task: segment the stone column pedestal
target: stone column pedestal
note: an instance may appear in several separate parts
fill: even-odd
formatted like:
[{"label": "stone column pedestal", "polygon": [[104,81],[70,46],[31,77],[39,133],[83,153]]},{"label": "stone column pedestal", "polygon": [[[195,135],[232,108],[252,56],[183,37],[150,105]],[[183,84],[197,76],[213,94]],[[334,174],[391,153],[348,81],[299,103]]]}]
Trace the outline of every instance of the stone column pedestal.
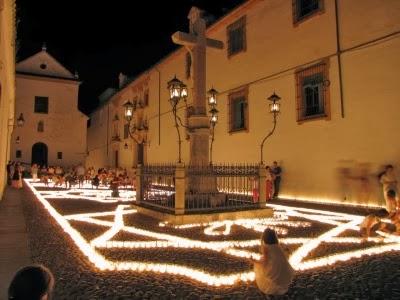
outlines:
[{"label": "stone column pedestal", "polygon": [[186,184],[185,171],[185,167],[183,163],[179,163],[176,165],[175,174],[175,213],[176,215],[180,215],[184,214],[185,210],[185,196]]},{"label": "stone column pedestal", "polygon": [[209,163],[209,140],[210,134],[209,123],[209,119],[207,115],[191,115],[188,120],[190,130],[191,128],[190,141],[190,165],[200,165],[207,166]]}]

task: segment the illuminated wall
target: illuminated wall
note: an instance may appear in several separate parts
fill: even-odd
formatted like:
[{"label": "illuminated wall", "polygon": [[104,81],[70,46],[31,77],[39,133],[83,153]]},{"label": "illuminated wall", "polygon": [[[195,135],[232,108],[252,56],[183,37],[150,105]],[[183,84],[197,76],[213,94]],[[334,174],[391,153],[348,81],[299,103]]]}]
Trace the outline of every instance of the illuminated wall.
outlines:
[{"label": "illuminated wall", "polygon": [[[272,126],[272,117],[268,111],[267,97],[275,91],[281,98],[281,112],[275,134],[266,143],[264,149],[264,160],[270,165],[275,159],[283,166],[282,197],[379,205],[384,203],[380,185],[376,176],[385,164],[393,163],[400,178],[400,140],[395,137],[400,128],[398,120],[399,102],[398,82],[400,66],[400,21],[400,2],[395,0],[387,1],[372,0],[362,1],[338,1],[338,28],[341,53],[342,87],[340,88],[336,27],[335,1],[323,1],[324,5],[322,11],[293,25],[292,1],[271,0],[267,1],[249,1],[218,21],[208,29],[208,37],[224,41],[225,50],[207,49],[207,89],[213,87],[220,92],[218,105],[219,121],[216,128],[213,155],[213,162],[235,163],[240,162],[259,162],[260,143]],[[138,83],[144,75],[149,76],[150,104],[145,111],[149,119],[149,138],[151,142],[147,149],[147,162],[177,162],[178,144],[168,97],[167,83],[175,75],[189,86],[189,105],[191,100],[190,88],[194,85],[185,75],[185,61],[186,49],[180,48],[162,60],[154,67],[145,72],[110,99],[111,103],[117,101]],[[328,65],[329,118],[297,122],[296,85],[296,71],[322,61]],[[248,87],[249,130],[232,133],[228,131],[228,94],[242,87]],[[226,47],[227,43],[227,26],[246,15],[246,50],[228,58]],[[189,158],[189,142],[182,141],[182,159],[187,162]],[[184,110],[180,109],[181,116],[184,121]],[[344,96],[341,101],[340,90]]]},{"label": "illuminated wall", "polygon": [[10,143],[11,131],[12,133],[14,119],[15,91],[15,0],[2,0],[0,3],[0,82],[0,200],[2,199],[4,188],[6,184],[6,165],[9,159]]},{"label": "illuminated wall", "polygon": [[[18,63],[16,69],[17,73],[16,80],[16,107],[15,114],[17,118],[22,113],[25,120],[24,126],[16,128],[13,133],[11,147],[11,159],[31,164],[32,146],[38,142],[46,144],[48,148],[48,165],[73,166],[85,162],[86,152],[86,128],[87,116],[78,110],[78,100],[79,80],[59,63],[43,48],[40,52]],[[48,113],[39,113],[34,111],[36,96],[43,97],[48,97]],[[38,124],[43,121],[43,132],[38,131]],[[16,150],[21,150],[21,158],[16,157]],[[58,152],[62,152],[62,159],[58,158]],[[21,142],[16,142],[18,135]]]}]

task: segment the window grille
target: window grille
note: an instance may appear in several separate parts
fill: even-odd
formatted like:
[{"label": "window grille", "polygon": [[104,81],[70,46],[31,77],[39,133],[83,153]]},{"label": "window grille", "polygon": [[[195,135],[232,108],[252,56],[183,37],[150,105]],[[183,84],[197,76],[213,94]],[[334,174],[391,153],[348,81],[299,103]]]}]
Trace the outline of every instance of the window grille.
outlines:
[{"label": "window grille", "polygon": [[292,0],[293,11],[293,15],[294,23],[295,23],[304,19],[322,10],[323,6],[323,0]]},{"label": "window grille", "polygon": [[227,46],[228,53],[228,57],[229,57],[242,51],[246,51],[246,16],[243,16],[238,20],[227,27],[227,32],[228,48]]},{"label": "window grille", "polygon": [[306,119],[319,118],[324,117],[324,118],[329,116],[329,108],[328,104],[329,96],[328,92],[329,92],[328,68],[326,63],[322,63],[317,65],[301,70],[296,73],[296,83],[297,113],[297,120],[300,121]]},{"label": "window grille", "polygon": [[34,112],[37,113],[43,113],[47,114],[48,112],[48,97],[44,97],[36,96],[35,99],[34,108]]},{"label": "window grille", "polygon": [[248,130],[248,108],[247,93],[247,89],[246,89],[233,93],[229,95],[228,105],[229,117],[229,131],[232,132],[244,130]]}]

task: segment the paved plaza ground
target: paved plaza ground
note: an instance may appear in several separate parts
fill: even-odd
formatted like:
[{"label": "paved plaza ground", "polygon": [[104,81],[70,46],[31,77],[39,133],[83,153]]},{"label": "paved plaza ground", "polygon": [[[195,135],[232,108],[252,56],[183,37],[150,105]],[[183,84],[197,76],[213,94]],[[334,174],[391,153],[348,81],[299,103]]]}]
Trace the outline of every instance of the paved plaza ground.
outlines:
[{"label": "paved plaza ground", "polygon": [[[356,229],[365,210],[332,206],[307,204],[281,201],[270,203],[274,209],[274,216],[268,219],[246,220],[179,227],[162,224],[151,218],[137,214],[127,202],[104,198],[110,191],[104,191],[103,196],[97,197],[89,190],[84,191],[72,190],[67,192],[61,188],[57,191],[36,185],[32,190],[27,186],[20,192],[27,230],[27,237],[32,262],[46,264],[53,272],[57,281],[53,299],[364,299],[400,299],[400,251],[389,251],[400,247],[399,238],[377,235],[367,241],[361,239]],[[266,296],[259,292],[252,278],[252,265],[246,257],[258,254],[260,234],[266,226],[274,228],[278,233],[282,245],[297,273],[287,294],[280,297]],[[367,249],[381,254],[353,257],[346,261],[334,261],[348,258],[339,256],[340,252],[355,256]],[[233,283],[221,281],[221,286],[213,286],[208,284],[230,276],[236,277]],[[184,266],[187,272],[173,270],[165,265]],[[122,194],[124,200],[129,200],[129,194]],[[106,270],[100,271],[98,266],[102,264]],[[300,248],[305,251],[301,257]],[[94,257],[98,255],[97,266]],[[135,271],[122,269],[140,269]]]}]

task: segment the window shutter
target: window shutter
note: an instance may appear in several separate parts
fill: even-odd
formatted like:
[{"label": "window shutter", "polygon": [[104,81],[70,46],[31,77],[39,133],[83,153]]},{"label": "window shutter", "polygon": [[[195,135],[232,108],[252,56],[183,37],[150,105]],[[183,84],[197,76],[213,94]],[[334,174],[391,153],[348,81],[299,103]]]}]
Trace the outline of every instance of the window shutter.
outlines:
[{"label": "window shutter", "polygon": [[228,116],[227,120],[228,118],[228,132],[231,132],[232,130],[232,102],[231,104],[232,100],[233,100],[231,95],[229,95],[227,103],[228,107],[227,108]]}]

